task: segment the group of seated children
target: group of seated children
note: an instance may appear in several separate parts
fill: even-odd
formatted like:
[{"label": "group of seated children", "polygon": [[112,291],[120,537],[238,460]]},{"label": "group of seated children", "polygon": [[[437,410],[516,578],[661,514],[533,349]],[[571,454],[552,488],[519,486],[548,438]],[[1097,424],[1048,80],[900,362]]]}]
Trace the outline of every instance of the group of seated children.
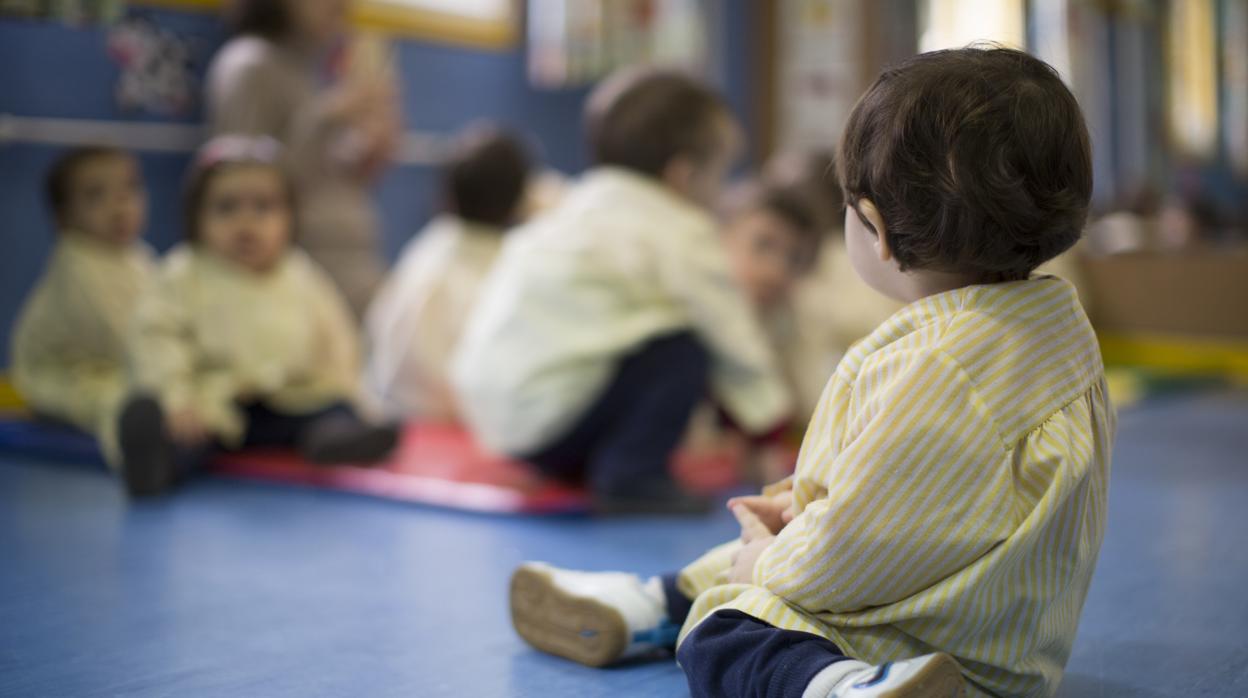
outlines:
[{"label": "group of seated children", "polygon": [[135,496],[165,492],[216,451],[255,446],[293,447],[313,462],[371,462],[384,457],[396,442],[395,427],[368,423],[357,414],[360,343],[344,303],[324,274],[293,243],[292,193],[280,164],[280,148],[270,139],[226,136],[215,139],[199,151],[188,178],[184,207],[184,241],[156,265],[140,238],[146,198],[134,157],[114,149],[96,148],[74,151],[52,168],[48,192],[60,230],[51,263],[27,304],[15,333],[13,359],[14,384],[39,415],[71,424],[98,436],[106,456]]},{"label": "group of seated children", "polygon": [[[1053,695],[1066,662],[1103,534],[1109,459],[1115,426],[1096,340],[1072,285],[1034,270],[1076,244],[1084,226],[1092,184],[1088,135],[1075,98],[1049,66],[1017,50],[972,48],[923,54],[884,71],[858,103],[847,122],[835,161],[846,206],[840,257],[867,286],[905,306],[836,363],[813,413],[795,474],[758,495],[729,501],[743,533],[678,573],[652,578],[524,564],[511,579],[511,614],[518,633],[537,648],[595,666],[663,648],[675,649],[694,696],[1042,696]],[[815,266],[829,215],[800,194],[828,186],[822,176],[742,194],[726,227],[711,215],[742,142],[741,128],[722,100],[701,83],[677,73],[643,69],[612,77],[591,94],[585,116],[594,166],[551,208],[517,227],[530,166],[523,146],[503,133],[477,129],[461,139],[446,178],[447,213],[412,243],[369,314],[369,386],[391,416],[464,421],[487,447],[530,463],[551,477],[586,482],[602,511],[702,511],[708,503],[676,487],[667,468],[694,411],[710,402],[722,422],[763,453],[797,414],[793,388],[810,389],[808,375],[788,382],[778,357],[807,321],[784,317],[784,305],[801,308],[794,281]],[[295,446],[312,461],[366,461],[384,456],[396,434],[359,416],[359,348],[344,305],[322,273],[292,245],[291,197],[270,142],[226,137],[205,145],[193,165],[186,202],[186,241],[154,270],[142,242],[143,193],[134,159],[112,150],[81,151],[55,168],[48,182],[61,231],[49,268],[23,316],[13,357],[16,383],[37,411],[101,435],[134,493],[161,492],[208,452],[257,444]]]},{"label": "group of seated children", "polygon": [[146,196],[136,158],[109,147],[78,149],[59,160],[47,182],[59,230],[51,263],[29,300],[14,335],[14,384],[39,415],[71,424],[97,436],[132,495],[161,494],[219,451],[261,446],[291,447],[312,462],[376,462],[393,448],[401,421],[466,423],[480,442],[499,453],[529,462],[551,477],[587,483],[601,511],[704,511],[709,501],[683,492],[668,475],[669,462],[699,405],[763,450],[776,442],[792,415],[796,379],[776,361],[777,350],[796,345],[790,306],[796,280],[812,269],[826,225],[809,194],[796,185],[754,185],[722,207],[721,184],[740,152],[741,128],[715,93],[688,76],[646,69],[622,74],[600,87],[585,110],[595,166],[552,207],[527,222],[533,165],[523,140],[494,126],[471,126],[456,139],[443,174],[443,212],[410,242],[366,314],[364,343],[329,278],[298,248],[293,202],[278,145],[266,138],[220,135],[200,149],[188,174],[184,200],[184,241],[157,263],[142,241]]}]

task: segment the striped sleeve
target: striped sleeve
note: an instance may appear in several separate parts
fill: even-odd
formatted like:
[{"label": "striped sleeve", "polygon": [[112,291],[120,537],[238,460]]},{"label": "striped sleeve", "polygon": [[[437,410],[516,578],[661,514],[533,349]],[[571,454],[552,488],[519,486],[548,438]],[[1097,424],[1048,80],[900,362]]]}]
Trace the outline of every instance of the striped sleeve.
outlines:
[{"label": "striped sleeve", "polygon": [[1006,537],[1012,525],[1008,492],[1009,475],[1007,452],[964,371],[952,359],[936,350],[895,351],[863,370],[855,384],[854,413],[846,415],[851,429],[837,452],[803,454],[816,460],[808,465],[827,485],[827,495],[808,504],[761,556],[755,568],[755,583],[807,611],[845,613],[893,603],[930,587],[968,565]]}]

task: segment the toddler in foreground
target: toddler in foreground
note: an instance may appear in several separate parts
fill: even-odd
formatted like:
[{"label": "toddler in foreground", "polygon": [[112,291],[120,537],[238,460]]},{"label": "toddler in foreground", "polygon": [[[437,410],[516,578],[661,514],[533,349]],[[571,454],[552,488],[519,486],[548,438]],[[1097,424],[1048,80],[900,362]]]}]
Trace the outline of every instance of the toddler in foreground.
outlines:
[{"label": "toddler in foreground", "polygon": [[124,476],[132,494],[147,495],[164,492],[216,450],[246,447],[295,447],[307,459],[319,463],[379,461],[397,441],[394,428],[366,424],[354,409],[360,369],[359,342],[348,308],[324,272],[293,244],[292,190],[278,165],[279,146],[272,139],[222,135],[204,145],[191,169],[184,206],[187,242],[169,253],[139,305],[129,353],[136,389],[120,416],[119,434]]},{"label": "toddler in foreground", "polygon": [[742,524],[742,538],[714,549],[678,574],[645,579],[630,574],[575,572],[531,562],[517,569],[511,585],[511,616],[519,634],[539,649],[598,666],[656,647],[674,647],[694,696],[959,696],[1050,696],[1057,691],[1102,540],[1115,417],[1108,400],[1097,340],[1070,284],[1032,271],[1074,244],[1081,235],[1093,183],[1085,122],[1073,96],[1049,65],[1016,50],[955,49],[920,55],[885,71],[860,99],[845,127],[837,163],[847,202],[845,241],[854,268],[870,286],[909,305],[848,352],[837,368],[808,430],[795,476],[763,492],[728,503]]}]

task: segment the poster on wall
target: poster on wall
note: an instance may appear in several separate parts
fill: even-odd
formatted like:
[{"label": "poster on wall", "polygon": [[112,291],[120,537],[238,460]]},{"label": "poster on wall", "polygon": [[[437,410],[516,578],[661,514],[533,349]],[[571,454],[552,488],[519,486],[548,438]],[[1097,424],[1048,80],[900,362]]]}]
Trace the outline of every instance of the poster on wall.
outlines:
[{"label": "poster on wall", "polygon": [[141,112],[154,115],[180,117],[189,114],[195,105],[199,88],[194,72],[194,61],[204,53],[193,41],[173,31],[164,28],[147,17],[138,14],[127,17],[110,28],[107,39],[107,53],[120,70],[114,92],[119,110],[124,113]]},{"label": "poster on wall", "polygon": [[528,72],[533,85],[549,88],[575,87],[591,83],[619,67],[636,64],[660,65],[705,72],[709,59],[706,0],[528,0]]},{"label": "poster on wall", "polygon": [[1230,162],[1236,173],[1242,177],[1248,178],[1248,2],[1231,2],[1224,5],[1225,18],[1222,28],[1223,50],[1223,81],[1225,101],[1223,124],[1225,131],[1224,136]]},{"label": "poster on wall", "polygon": [[858,96],[861,47],[862,8],[857,0],[781,0],[777,22],[777,68],[781,87],[777,92],[777,145],[780,152],[826,148],[837,142],[842,128]]}]

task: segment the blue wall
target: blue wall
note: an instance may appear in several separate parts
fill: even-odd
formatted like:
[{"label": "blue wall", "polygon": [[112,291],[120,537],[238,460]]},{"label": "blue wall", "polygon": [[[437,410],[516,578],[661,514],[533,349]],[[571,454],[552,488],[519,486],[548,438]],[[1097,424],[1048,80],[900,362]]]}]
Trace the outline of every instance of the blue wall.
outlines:
[{"label": "blue wall", "polygon": [[[493,118],[530,134],[546,163],[568,173],[579,171],[585,164],[579,114],[585,90],[536,90],[527,84],[523,47],[504,52],[489,52],[433,43],[402,41],[398,45],[407,127],[447,133],[476,118]],[[112,94],[119,71],[106,52],[107,29],[73,28],[51,23],[0,20],[0,114],[45,117],[199,123],[199,111],[178,119],[119,111]],[[51,220],[43,204],[41,179],[59,149],[29,144],[0,144],[0,231],[5,247],[0,259],[0,366],[7,365],[10,332],[22,299],[39,274],[50,247]],[[386,249],[391,258],[436,209],[436,171],[421,167],[396,167],[388,173],[378,187]],[[746,0],[726,1],[712,30],[720,48],[712,73],[722,77],[730,101],[748,121],[748,12]],[[151,202],[147,239],[161,250],[177,241],[180,181],[188,160],[187,154],[143,154],[141,158]],[[213,52],[225,38],[225,30],[214,16],[206,14],[147,9],[134,11],[187,38],[194,44],[194,72],[201,77]]]}]

